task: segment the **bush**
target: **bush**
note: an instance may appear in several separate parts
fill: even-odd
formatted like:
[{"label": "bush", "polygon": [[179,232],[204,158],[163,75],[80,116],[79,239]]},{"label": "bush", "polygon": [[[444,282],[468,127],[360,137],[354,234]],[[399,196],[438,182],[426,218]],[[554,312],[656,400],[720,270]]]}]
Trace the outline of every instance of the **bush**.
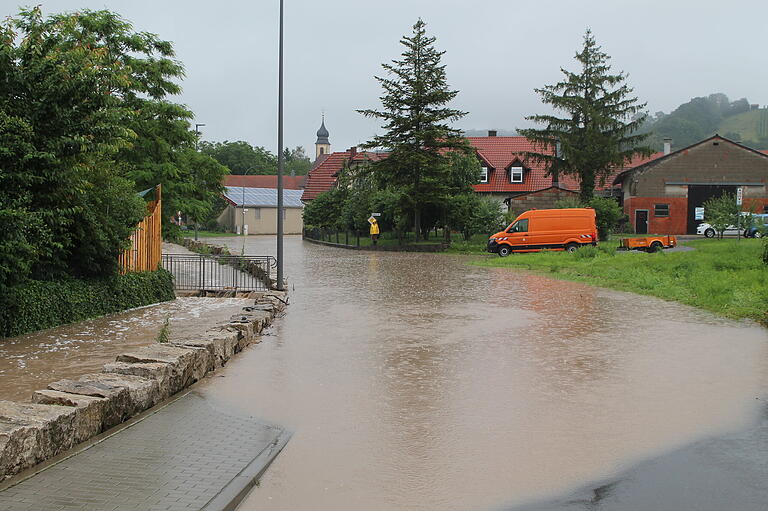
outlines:
[{"label": "bush", "polygon": [[768,265],[768,238],[763,238],[762,253],[762,259],[764,264]]},{"label": "bush", "polygon": [[106,279],[93,280],[33,281],[10,288],[0,299],[0,337],[14,336],[33,331],[75,322],[154,303],[175,299],[172,275],[164,269],[152,272],[131,273]]},{"label": "bush", "polygon": [[626,217],[618,203],[614,199],[599,197],[594,197],[586,203],[582,203],[577,197],[567,197],[556,202],[555,207],[561,209],[587,207],[595,209],[596,215],[596,221],[598,233],[598,237],[600,241],[606,241],[609,235]]}]

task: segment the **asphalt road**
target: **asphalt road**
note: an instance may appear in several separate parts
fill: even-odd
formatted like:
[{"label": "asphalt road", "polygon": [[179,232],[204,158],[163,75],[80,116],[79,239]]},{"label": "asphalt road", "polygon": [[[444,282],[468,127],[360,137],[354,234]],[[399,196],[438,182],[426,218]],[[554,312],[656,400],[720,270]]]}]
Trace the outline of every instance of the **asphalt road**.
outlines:
[{"label": "asphalt road", "polygon": [[607,511],[611,510],[632,511],[662,510],[689,511],[765,511],[768,507],[768,405],[766,405],[752,427],[743,431],[701,441],[640,464],[614,479],[593,484],[562,497],[525,506],[516,507],[511,511]]}]

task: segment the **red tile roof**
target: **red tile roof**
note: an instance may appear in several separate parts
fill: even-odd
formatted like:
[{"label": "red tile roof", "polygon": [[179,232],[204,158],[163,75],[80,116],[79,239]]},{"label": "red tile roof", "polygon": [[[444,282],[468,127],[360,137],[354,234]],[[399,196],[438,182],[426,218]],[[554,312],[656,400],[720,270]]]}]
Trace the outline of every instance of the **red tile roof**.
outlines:
[{"label": "red tile roof", "polygon": [[[552,176],[547,176],[544,164],[525,158],[525,152],[538,152],[540,148],[535,147],[533,142],[523,136],[491,137],[467,137],[468,142],[477,150],[478,157],[489,166],[489,179],[487,183],[480,183],[473,186],[476,192],[517,194],[541,190],[552,186]],[[350,157],[350,151],[330,153],[324,160],[319,160],[309,174],[302,201],[312,200],[319,194],[332,188],[336,181],[336,175]],[[620,172],[662,156],[664,153],[656,153],[649,158],[637,157],[623,168],[618,169],[607,178],[603,187],[598,184],[597,189],[610,190],[614,179]],[[513,162],[520,162],[526,170],[523,183],[510,183],[509,168]],[[579,191],[579,181],[577,177],[561,175],[559,181],[560,187],[574,191]],[[387,153],[378,153],[356,152],[353,161],[365,159],[380,159],[386,157]]]},{"label": "red tile roof", "polygon": [[[266,188],[277,189],[277,175],[236,175],[232,174],[224,177],[224,181],[223,185],[226,187]],[[304,188],[304,183],[307,176],[283,176],[283,183],[284,189],[289,189],[296,190]]]},{"label": "red tile roof", "polygon": [[381,160],[387,156],[387,153],[378,153],[359,151],[353,152],[349,150],[342,152],[333,152],[318,160],[312,170],[309,172],[301,200],[306,201],[313,200],[320,194],[331,189],[336,182],[338,173],[344,166],[346,162],[351,161],[356,162]]},{"label": "red tile roof", "polygon": [[[552,185],[551,177],[546,176],[544,164],[525,159],[524,152],[539,152],[533,142],[523,136],[512,136],[510,137],[467,137],[468,141],[477,151],[479,157],[490,166],[487,183],[475,184],[474,188],[476,192],[513,193],[528,192],[548,187]],[[509,168],[517,159],[526,170],[522,183],[510,183]]]}]

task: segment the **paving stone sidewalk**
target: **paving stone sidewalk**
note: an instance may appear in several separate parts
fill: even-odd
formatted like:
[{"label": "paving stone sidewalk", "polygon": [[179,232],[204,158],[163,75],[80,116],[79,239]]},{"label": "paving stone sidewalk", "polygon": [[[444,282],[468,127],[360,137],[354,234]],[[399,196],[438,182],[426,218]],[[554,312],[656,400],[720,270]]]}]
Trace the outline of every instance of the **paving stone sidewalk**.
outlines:
[{"label": "paving stone sidewalk", "polygon": [[261,422],[252,418],[223,412],[198,394],[191,392],[114,435],[65,460],[52,466],[12,487],[0,492],[0,509],[7,511],[53,510],[130,511],[223,509],[250,487],[286,443],[290,435],[279,427]]}]

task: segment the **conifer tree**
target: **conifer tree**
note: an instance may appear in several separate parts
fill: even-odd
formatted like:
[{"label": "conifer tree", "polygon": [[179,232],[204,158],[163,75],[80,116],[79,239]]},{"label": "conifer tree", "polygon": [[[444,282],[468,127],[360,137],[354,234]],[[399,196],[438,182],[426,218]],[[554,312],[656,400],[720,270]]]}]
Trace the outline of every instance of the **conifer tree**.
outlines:
[{"label": "conifer tree", "polygon": [[390,151],[389,157],[372,164],[372,169],[380,185],[398,190],[403,201],[403,210],[413,213],[416,240],[420,240],[422,213],[427,207],[444,209],[451,192],[447,177],[449,164],[445,149],[471,150],[459,131],[450,127],[448,123],[459,119],[467,113],[445,106],[459,94],[457,90],[450,90],[446,80],[445,65],[441,65],[441,57],[445,53],[434,48],[435,38],[426,36],[425,23],[419,18],[410,36],[404,36],[400,42],[405,48],[401,59],[381,66],[387,71],[387,77],[375,77],[383,89],[382,110],[358,110],[366,117],[381,119],[386,133],[376,136],[362,147],[370,149],[382,148]]},{"label": "conifer tree", "polygon": [[543,102],[552,106],[555,111],[564,113],[563,118],[556,115],[534,115],[525,118],[547,127],[540,129],[519,129],[520,134],[536,142],[537,152],[528,153],[528,157],[546,164],[548,171],[551,175],[563,174],[577,176],[581,181],[581,201],[587,201],[593,196],[596,183],[604,184],[606,177],[615,169],[630,161],[635,154],[649,155],[653,150],[640,145],[649,134],[635,134],[645,119],[641,113],[646,105],[631,95],[633,91],[625,82],[627,77],[626,73],[611,74],[610,58],[596,43],[590,29],[585,33],[583,49],[574,56],[581,66],[580,72],[576,73],[561,69],[565,76],[564,81],[535,90],[541,97]]}]

